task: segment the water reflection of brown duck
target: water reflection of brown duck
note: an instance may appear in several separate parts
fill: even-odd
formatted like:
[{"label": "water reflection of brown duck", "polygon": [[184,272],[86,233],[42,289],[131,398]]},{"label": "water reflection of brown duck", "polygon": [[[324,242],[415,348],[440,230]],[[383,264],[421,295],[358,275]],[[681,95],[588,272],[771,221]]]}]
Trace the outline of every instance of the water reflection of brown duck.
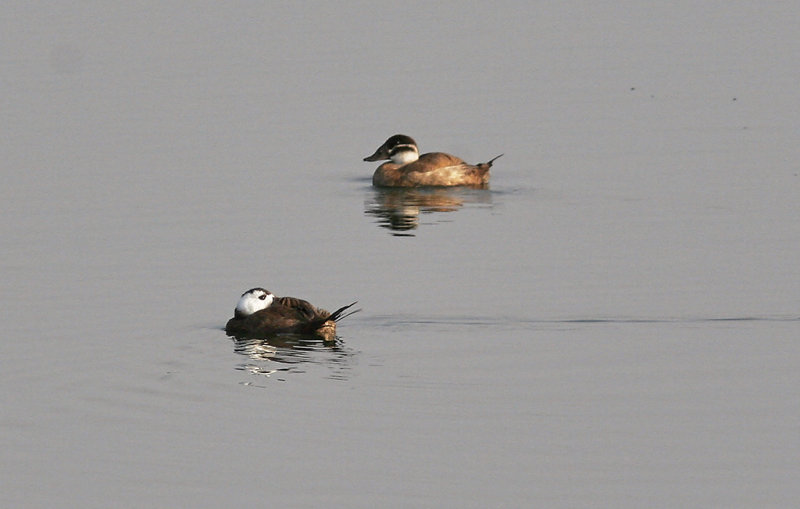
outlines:
[{"label": "water reflection of brown duck", "polygon": [[493,162],[498,156],[487,162],[472,166],[456,156],[439,152],[428,153],[420,155],[415,141],[409,136],[398,134],[389,138],[371,156],[365,157],[364,161],[390,160],[378,166],[373,176],[373,185],[380,187],[460,186],[488,186],[490,176],[489,172]]},{"label": "water reflection of brown duck", "polygon": [[321,308],[317,308],[304,300],[291,297],[276,297],[270,292],[262,288],[254,288],[243,293],[237,304],[234,317],[227,322],[226,333],[237,338],[262,338],[286,333],[316,337],[328,341],[335,340],[336,322],[358,311],[345,312],[355,304],[355,302],[342,307],[331,313]]},{"label": "water reflection of brown duck", "polygon": [[382,188],[374,190],[374,199],[365,203],[365,213],[379,218],[379,222],[382,226],[395,231],[405,231],[417,228],[419,223],[419,217],[421,213],[452,212],[459,210],[465,203],[485,203],[491,201],[491,194],[484,190],[476,190],[472,188],[451,188],[429,187],[427,188]]}]

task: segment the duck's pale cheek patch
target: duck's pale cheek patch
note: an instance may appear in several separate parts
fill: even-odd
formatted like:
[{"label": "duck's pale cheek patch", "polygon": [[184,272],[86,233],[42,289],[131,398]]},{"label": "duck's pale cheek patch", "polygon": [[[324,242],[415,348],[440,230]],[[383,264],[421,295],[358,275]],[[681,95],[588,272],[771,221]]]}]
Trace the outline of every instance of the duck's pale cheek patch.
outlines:
[{"label": "duck's pale cheek patch", "polygon": [[240,298],[236,307],[237,311],[246,316],[266,308],[273,302],[273,295],[267,295],[264,300],[259,299],[256,295],[249,293]]},{"label": "duck's pale cheek patch", "polygon": [[404,165],[418,160],[419,156],[417,151],[413,149],[408,149],[406,150],[400,150],[391,155],[391,159],[393,163],[400,165]]}]

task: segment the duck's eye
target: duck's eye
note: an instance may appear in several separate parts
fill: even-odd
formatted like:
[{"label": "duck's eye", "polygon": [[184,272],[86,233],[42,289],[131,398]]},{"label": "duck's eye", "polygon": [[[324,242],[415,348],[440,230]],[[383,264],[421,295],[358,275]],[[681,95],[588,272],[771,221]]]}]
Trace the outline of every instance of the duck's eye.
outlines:
[{"label": "duck's eye", "polygon": [[261,300],[265,300],[266,298],[266,294],[261,294],[258,298]]}]

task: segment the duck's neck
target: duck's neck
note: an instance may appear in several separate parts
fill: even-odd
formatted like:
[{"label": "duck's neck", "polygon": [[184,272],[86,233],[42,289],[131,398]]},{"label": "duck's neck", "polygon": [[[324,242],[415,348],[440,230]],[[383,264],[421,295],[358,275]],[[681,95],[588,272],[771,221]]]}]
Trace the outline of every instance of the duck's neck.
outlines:
[{"label": "duck's neck", "polygon": [[419,154],[417,148],[412,145],[399,145],[394,147],[390,156],[392,162],[399,165],[403,165],[411,163],[419,159]]}]

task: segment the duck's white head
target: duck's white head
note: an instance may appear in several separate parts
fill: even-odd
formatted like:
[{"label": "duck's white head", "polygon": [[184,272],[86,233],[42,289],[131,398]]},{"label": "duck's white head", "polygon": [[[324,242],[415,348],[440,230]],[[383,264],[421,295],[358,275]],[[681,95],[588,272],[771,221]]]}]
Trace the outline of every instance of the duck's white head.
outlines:
[{"label": "duck's white head", "polygon": [[266,308],[272,304],[274,297],[272,293],[262,288],[253,288],[244,293],[239,300],[236,306],[236,314],[242,316],[247,316]]}]

